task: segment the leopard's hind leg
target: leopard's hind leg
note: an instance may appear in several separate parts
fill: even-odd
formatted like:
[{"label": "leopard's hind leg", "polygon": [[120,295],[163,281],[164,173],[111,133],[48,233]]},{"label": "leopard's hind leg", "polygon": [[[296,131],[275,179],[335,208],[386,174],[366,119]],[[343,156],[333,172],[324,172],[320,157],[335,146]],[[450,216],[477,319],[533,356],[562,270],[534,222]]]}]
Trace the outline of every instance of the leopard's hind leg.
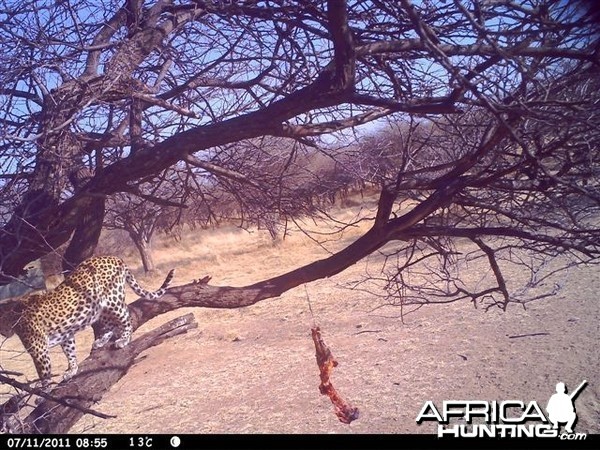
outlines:
[{"label": "leopard's hind leg", "polygon": [[64,373],[63,378],[64,381],[71,379],[78,371],[78,365],[77,361],[74,334],[71,334],[66,336],[63,340],[60,345],[68,360],[69,365],[68,370]]}]

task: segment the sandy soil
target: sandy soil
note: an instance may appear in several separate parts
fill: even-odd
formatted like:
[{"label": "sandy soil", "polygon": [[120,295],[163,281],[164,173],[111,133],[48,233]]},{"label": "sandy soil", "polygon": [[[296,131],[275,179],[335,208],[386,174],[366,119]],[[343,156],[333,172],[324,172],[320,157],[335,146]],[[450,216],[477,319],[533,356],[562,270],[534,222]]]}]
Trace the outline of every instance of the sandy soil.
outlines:
[{"label": "sandy soil", "polygon": [[[71,431],[77,433],[427,433],[435,431],[432,423],[416,424],[415,419],[427,399],[439,404],[444,400],[535,400],[544,408],[558,380],[574,389],[584,378],[590,383],[576,399],[579,432],[600,433],[600,368],[598,342],[600,335],[600,310],[597,293],[600,285],[597,268],[582,268],[572,272],[559,296],[529,304],[527,309],[514,305],[505,312],[495,309],[486,312],[466,302],[422,308],[400,319],[399,307],[376,308],[382,303],[375,295],[346,289],[343,284],[364,275],[366,264],[374,264],[372,257],[337,276],[291,290],[279,298],[264,301],[252,307],[230,311],[198,309],[176,311],[160,317],[136,331],[137,335],[171,318],[193,311],[200,328],[149,351],[95,408],[118,417],[106,420],[86,415]],[[155,253],[160,272],[145,280],[138,267],[136,272],[145,286],[157,286],[169,267],[177,267],[176,285],[210,274],[214,284],[241,285],[269,277],[327,254],[298,236],[273,246],[266,235],[222,230],[179,242],[164,242]],[[323,336],[338,361],[332,380],[341,395],[360,409],[360,418],[349,425],[338,422],[329,399],[318,392],[319,379],[310,329],[315,321],[322,328]],[[0,365],[5,369],[22,370],[33,377],[31,360],[20,349],[18,340],[11,339],[2,344]],[[87,356],[91,343],[91,333],[81,333],[77,339],[80,358]],[[66,364],[58,349],[53,356],[54,373],[61,373]],[[361,230],[354,230],[335,245],[344,245],[352,241]],[[314,315],[308,309],[307,292]]]}]

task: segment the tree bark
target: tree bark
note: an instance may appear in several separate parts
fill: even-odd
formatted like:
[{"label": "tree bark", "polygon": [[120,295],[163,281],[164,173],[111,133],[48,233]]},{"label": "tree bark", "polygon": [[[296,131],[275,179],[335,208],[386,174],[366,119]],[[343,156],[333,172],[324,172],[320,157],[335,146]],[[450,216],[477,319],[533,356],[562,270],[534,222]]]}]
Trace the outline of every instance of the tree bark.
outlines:
[{"label": "tree bark", "polygon": [[147,241],[141,236],[135,233],[130,232],[130,236],[139,252],[144,270],[147,273],[155,270],[155,266],[153,256],[152,257],[151,241]]},{"label": "tree bark", "polygon": [[135,224],[132,220],[128,220],[124,227],[138,251],[140,255],[145,273],[155,270],[155,266],[152,254],[151,243],[153,231],[153,226],[148,230],[144,229],[147,224]]},{"label": "tree bark", "polygon": [[104,219],[105,209],[105,196],[99,196],[98,198],[94,198],[87,209],[83,211],[79,218],[75,231],[64,256],[63,263],[63,270],[65,274],[69,273],[77,266],[86,259],[92,256],[99,240]]}]

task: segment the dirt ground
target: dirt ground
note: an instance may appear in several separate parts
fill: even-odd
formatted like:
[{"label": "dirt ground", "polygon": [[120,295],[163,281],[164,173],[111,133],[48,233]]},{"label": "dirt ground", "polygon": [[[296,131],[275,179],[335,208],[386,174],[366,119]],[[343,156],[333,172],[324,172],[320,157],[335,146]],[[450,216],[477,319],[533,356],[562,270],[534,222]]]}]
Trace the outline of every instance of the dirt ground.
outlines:
[{"label": "dirt ground", "polygon": [[[600,335],[599,278],[597,267],[573,270],[558,296],[528,304],[527,309],[513,304],[507,311],[475,309],[469,302],[424,307],[400,319],[399,307],[379,307],[382,301],[374,295],[344,288],[344,283],[362,276],[373,259],[355,265],[338,276],[314,282],[248,308],[233,310],[182,309],[157,318],[136,332],[137,336],[169,319],[193,311],[199,324],[198,329],[169,341],[145,353],[144,357],[94,408],[117,417],[109,420],[85,415],[71,431],[77,433],[431,433],[437,430],[430,421],[419,425],[414,421],[427,399],[441,405],[442,400],[535,400],[544,408],[560,380],[572,390],[585,379],[589,383],[576,400],[578,432],[600,433],[600,362],[598,346]],[[144,286],[156,287],[171,266],[178,269],[174,284],[181,284],[208,274],[213,276],[211,284],[240,286],[272,276],[327,254],[297,235],[274,246],[264,234],[221,230],[190,240],[163,242],[155,252],[159,273],[144,279],[133,255],[128,259]],[[319,376],[310,329],[316,321],[339,364],[331,378],[338,392],[361,411],[359,419],[348,425],[339,421],[328,398],[319,394]],[[32,365],[14,337],[0,347],[1,364],[4,369],[23,370],[33,378]],[[85,358],[91,346],[91,333],[81,333],[77,338],[79,358]],[[56,349],[53,358],[53,373],[60,374],[66,365],[64,356]],[[335,246],[348,245],[361,230],[347,233]],[[308,295],[314,316],[309,311]]]}]

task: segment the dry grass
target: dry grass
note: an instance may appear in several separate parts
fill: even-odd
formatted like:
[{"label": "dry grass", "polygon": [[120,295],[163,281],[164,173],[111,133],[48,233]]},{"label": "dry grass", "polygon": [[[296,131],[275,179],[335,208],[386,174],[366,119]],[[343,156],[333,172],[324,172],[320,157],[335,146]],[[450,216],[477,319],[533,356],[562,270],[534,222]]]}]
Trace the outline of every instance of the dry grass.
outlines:
[{"label": "dry grass", "polygon": [[[584,378],[590,383],[577,399],[578,431],[600,433],[600,369],[598,350],[600,314],[596,293],[600,284],[596,268],[582,269],[573,274],[558,297],[530,304],[527,309],[514,306],[504,313],[493,309],[486,313],[465,303],[423,308],[405,317],[402,324],[398,308],[381,306],[376,296],[343,288],[344,283],[364,276],[366,267],[377,262],[376,255],[334,277],[288,291],[280,297],[238,310],[192,309],[199,323],[199,328],[149,351],[95,408],[118,417],[106,420],[85,416],[72,431],[99,433],[420,433],[433,431],[431,424],[417,425],[414,420],[426,400],[462,399],[469,400],[536,400],[544,407],[559,380],[574,388]],[[273,243],[267,233],[224,228],[213,231],[187,231],[179,242],[166,238],[156,244],[155,257],[159,272],[145,278],[134,255],[123,255],[145,287],[156,287],[171,267],[177,267],[176,285],[211,274],[213,284],[241,286],[270,277],[328,255],[328,250],[318,247],[297,230],[286,240]],[[339,392],[360,409],[361,417],[350,425],[339,423],[327,398],[318,394],[319,379],[310,332],[314,320],[322,327],[323,335],[339,362],[332,380]],[[2,368],[27,372],[25,376],[33,377],[33,366],[17,340],[11,339],[1,347]],[[369,224],[364,222],[336,237],[327,245],[329,252],[346,246],[365,230]],[[89,351],[92,337],[90,332],[78,335],[78,354],[83,358]],[[138,334],[186,311],[171,312],[146,324]],[[59,349],[53,357],[54,373],[61,373],[66,365]],[[336,211],[345,220],[358,213],[357,208]],[[309,311],[306,291],[310,297],[314,318]]]}]

